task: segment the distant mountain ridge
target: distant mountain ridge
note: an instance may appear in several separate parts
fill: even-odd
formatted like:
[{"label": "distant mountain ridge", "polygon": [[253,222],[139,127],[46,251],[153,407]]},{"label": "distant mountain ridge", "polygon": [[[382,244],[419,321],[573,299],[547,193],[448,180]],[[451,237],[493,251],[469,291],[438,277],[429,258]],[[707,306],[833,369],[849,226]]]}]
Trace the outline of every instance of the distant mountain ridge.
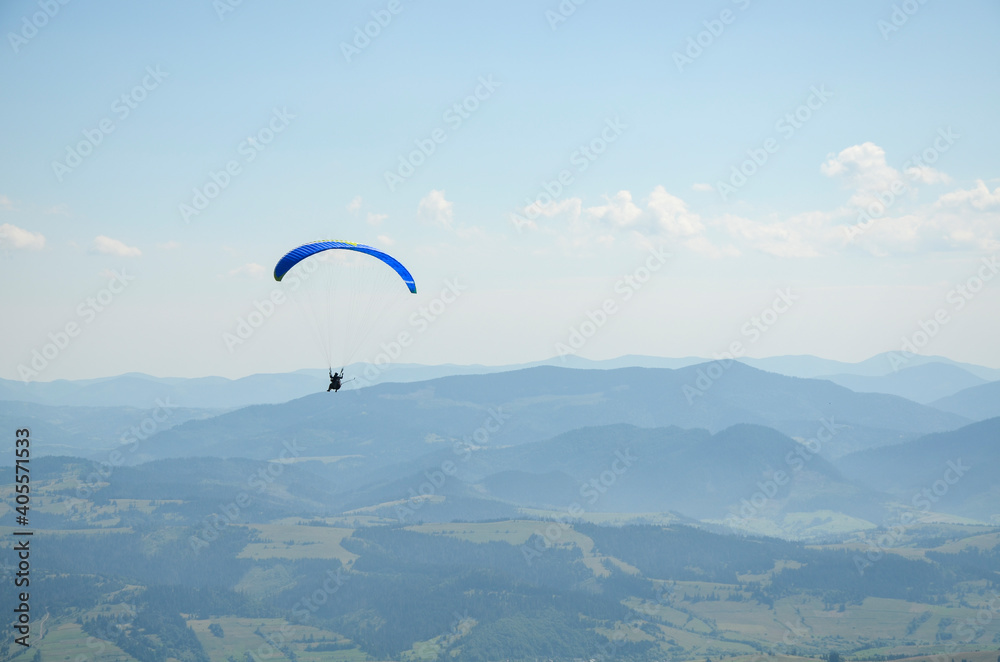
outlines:
[{"label": "distant mountain ridge", "polygon": [[828,375],[821,377],[857,392],[867,392],[888,393],[904,397],[922,404],[930,404],[937,400],[956,394],[965,389],[988,383],[987,381],[964,369],[952,364],[942,363],[925,363],[917,366],[903,368],[896,372],[878,376],[848,374]]},{"label": "distant mountain ridge", "polygon": [[942,398],[931,403],[935,408],[957,414],[973,420],[983,420],[1000,416],[1000,380],[970,387],[952,395]]},{"label": "distant mountain ridge", "polygon": [[[139,373],[131,373],[105,378],[28,383],[0,379],[0,401],[22,401],[55,406],[122,406],[150,409],[156,399],[170,397],[178,406],[198,408],[234,408],[258,404],[278,404],[326,390],[328,381],[326,372],[320,369],[305,369],[289,373],[257,374],[237,379],[217,377],[189,378],[161,378]],[[900,395],[925,403],[942,398],[983,381],[1000,381],[1000,370],[958,362],[942,357],[913,356],[900,365],[898,353],[885,353],[855,364],[807,356],[783,356],[760,359],[744,358],[740,362],[758,369],[791,377],[828,379],[849,388]],[[678,369],[712,361],[697,357],[670,358],[629,355],[607,360],[593,360],[569,356],[522,364],[499,366],[390,364],[386,365],[356,364],[347,367],[347,373],[358,378],[357,382],[346,385],[346,389],[383,383],[405,383],[458,375],[491,374],[544,366],[592,370],[632,367]]]},{"label": "distant mountain ridge", "polygon": [[[788,511],[838,510],[859,518],[876,519],[880,512],[878,494],[845,480],[833,465],[771,428],[740,423],[712,435],[704,430],[684,430],[676,427],[647,429],[621,425],[573,430],[546,441],[476,453],[458,475],[474,482],[482,481],[488,494],[516,504],[563,510],[574,501],[589,511],[648,513],[672,511],[700,519],[724,519],[745,513],[745,518],[767,516],[775,518]],[[566,478],[562,483],[571,490],[556,489],[548,482],[560,474]],[[520,476],[517,486],[509,484],[511,473]],[[495,476],[506,471],[503,482]]]},{"label": "distant mountain ridge", "polygon": [[253,375],[235,380],[218,377],[192,378],[159,378],[139,373],[128,373],[115,377],[75,381],[31,382],[26,384],[18,381],[0,380],[0,401],[20,401],[55,406],[114,407],[155,408],[157,400],[169,399],[178,406],[204,408],[234,408],[254,404],[283,402],[325,389],[328,380],[313,375],[297,373],[266,375]]},{"label": "distant mountain ridge", "polygon": [[837,461],[836,465],[847,478],[862,482],[874,489],[896,495],[906,506],[926,510],[946,511],[1000,524],[1000,483],[997,479],[997,469],[1000,465],[1000,417],[979,422],[951,431],[929,434],[906,444],[868,450],[850,455]]},{"label": "distant mountain ridge", "polygon": [[[205,419],[216,415],[225,410],[187,408],[176,406],[168,399],[152,401],[153,407],[142,409],[130,407],[91,407],[51,406],[19,401],[0,401],[0,424],[9,429],[29,428],[31,432],[33,454],[56,455],[72,455],[80,457],[106,459],[110,450],[121,449],[126,455],[138,448],[136,443],[156,433],[193,419]],[[13,457],[13,441],[8,441],[2,448],[10,449],[9,457]]]},{"label": "distant mountain ridge", "polygon": [[144,443],[139,455],[146,459],[194,456],[277,458],[288,439],[296,439],[306,456],[338,457],[329,469],[346,480],[356,480],[361,472],[408,461],[435,449],[447,449],[462,439],[481,446],[516,445],[539,441],[577,428],[625,423],[641,427],[701,428],[714,432],[742,423],[770,426],[788,436],[809,439],[833,424],[836,431],[822,446],[821,453],[829,459],[867,448],[907,441],[930,431],[952,430],[969,422],[965,418],[890,395],[856,393],[827,381],[792,378],[762,371],[734,362],[714,381],[713,363],[673,370],[636,368],[585,370],[542,367],[496,374],[447,377],[424,382],[384,384],[352,392],[314,394],[285,404],[249,407],[202,421],[192,421],[157,434]]},{"label": "distant mountain ridge", "polygon": [[[724,368],[712,362],[675,370],[638,368],[591,370],[542,367],[497,374],[448,377],[416,383],[390,383],[353,392],[314,394],[288,403],[248,407],[216,415],[214,411],[170,408],[160,422],[148,411],[124,408],[48,407],[31,403],[2,402],[0,417],[31,426],[38,454],[66,453],[104,462],[113,478],[105,496],[125,499],[124,482],[151,470],[150,460],[174,473],[184,466],[211,467],[215,459],[254,469],[233,478],[256,490],[257,476],[295,475],[296,495],[306,488],[310,510],[406,523],[489,519],[535,513],[569,513],[575,506],[590,514],[630,514],[637,518],[690,518],[721,529],[818,539],[837,532],[860,531],[890,520],[897,508],[920,508],[913,498],[934,489],[933,512],[992,521],[1000,497],[991,468],[999,465],[1000,418],[968,426],[966,419],[892,395],[856,393],[825,380],[791,378],[733,363]],[[149,498],[168,499],[178,480],[137,480],[134,486]],[[141,427],[144,420],[150,428],[123,449],[119,443],[122,426]]]}]

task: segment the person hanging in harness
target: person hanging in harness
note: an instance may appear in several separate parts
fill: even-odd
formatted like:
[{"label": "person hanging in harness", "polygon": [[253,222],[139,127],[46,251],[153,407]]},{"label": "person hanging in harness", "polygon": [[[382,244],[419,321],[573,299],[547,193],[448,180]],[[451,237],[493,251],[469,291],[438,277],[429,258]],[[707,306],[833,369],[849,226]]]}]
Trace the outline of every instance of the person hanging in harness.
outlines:
[{"label": "person hanging in harness", "polygon": [[341,387],[344,374],[344,370],[343,367],[339,373],[333,373],[331,368],[329,369],[330,377],[330,384],[327,392],[331,391],[338,392]]}]

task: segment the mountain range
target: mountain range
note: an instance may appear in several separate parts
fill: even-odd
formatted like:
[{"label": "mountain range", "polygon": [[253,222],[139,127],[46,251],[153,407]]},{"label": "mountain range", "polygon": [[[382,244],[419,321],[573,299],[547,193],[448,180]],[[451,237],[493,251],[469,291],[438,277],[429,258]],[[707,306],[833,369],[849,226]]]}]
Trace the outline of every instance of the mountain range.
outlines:
[{"label": "mountain range", "polygon": [[[575,505],[586,513],[673,520],[794,537],[811,537],[863,530],[890,520],[901,509],[921,509],[918,492],[938,486],[950,462],[975,463],[945,495],[934,494],[931,511],[989,522],[1000,499],[985,467],[996,466],[995,442],[998,417],[976,423],[992,411],[994,382],[978,383],[960,391],[967,399],[952,395],[927,405],[889,393],[857,392],[828,379],[791,377],[737,363],[716,361],[673,368],[591,369],[545,366],[487,374],[454,375],[422,381],[388,383],[337,393],[315,392],[286,402],[227,408],[193,408],[174,403],[173,395],[155,395],[162,386],[193,399],[200,389],[217,392],[213,404],[238,401],[226,380],[156,380],[140,375],[81,383],[51,383],[50,396],[89,398],[153,397],[154,408],[118,406],[55,406],[11,400],[0,402],[0,418],[10,427],[31,427],[35,454],[68,455],[113,464],[121,477],[126,467],[230,458],[270,468],[283,467],[320,489],[309,501],[318,511],[394,521],[482,520],[526,512],[565,514]],[[951,364],[925,363],[885,377],[901,388],[928,388],[937,377],[951,378],[952,389],[980,379]],[[299,373],[274,377],[291,393],[324,377]],[[237,381],[244,397],[268,384],[268,375]],[[853,376],[855,386],[877,377]]]},{"label": "mountain range", "polygon": [[[328,382],[326,370],[305,369],[290,373],[257,374],[237,379],[217,377],[189,378],[163,378],[137,373],[85,380],[40,382],[25,382],[0,379],[0,401],[12,400],[57,406],[124,406],[145,409],[153,408],[157,399],[168,399],[177,406],[207,409],[225,409],[257,404],[277,404],[325,390]],[[1000,370],[953,361],[944,357],[904,356],[897,353],[884,353],[859,363],[847,363],[810,356],[782,356],[759,359],[745,358],[739,361],[757,369],[793,377],[827,379],[857,391],[894,394],[927,404],[984,382],[1000,381]],[[391,382],[415,382],[450,376],[498,373],[543,366],[607,370],[628,367],[677,369],[712,361],[696,357],[672,358],[640,356],[625,356],[614,359],[594,361],[572,355],[538,362],[503,366],[466,365],[352,364],[345,371],[356,380],[345,385],[345,389]]]}]

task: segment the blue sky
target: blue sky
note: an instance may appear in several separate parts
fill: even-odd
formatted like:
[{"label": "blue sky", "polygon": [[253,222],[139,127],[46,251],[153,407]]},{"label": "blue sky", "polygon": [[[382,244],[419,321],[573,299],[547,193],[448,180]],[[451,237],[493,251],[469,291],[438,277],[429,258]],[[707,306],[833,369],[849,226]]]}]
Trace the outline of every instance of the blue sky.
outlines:
[{"label": "blue sky", "polygon": [[[549,358],[567,349],[593,359],[632,354],[712,357],[738,341],[750,357],[806,353],[854,362],[920,339],[920,351],[1000,368],[1000,344],[995,342],[1000,283],[989,266],[1000,250],[1000,133],[996,125],[1000,7],[991,2],[698,2],[441,2],[277,3],[196,0],[162,3],[15,1],[1,7],[0,77],[6,102],[0,106],[0,266],[8,283],[1,377],[24,377],[33,357],[74,322],[79,330],[29,379],[83,378],[137,371],[163,376],[242,375],[319,366],[292,305],[282,306],[236,348],[224,338],[276,288],[269,271],[287,249],[315,238],[348,239],[391,251],[413,271],[421,292],[373,330],[373,347],[405,330],[415,335],[399,362],[500,364]],[[465,289],[426,329],[409,323],[410,313],[430,304],[456,278]],[[183,212],[232,160],[239,170],[198,215]],[[660,251],[670,255],[628,300],[617,285]],[[757,335],[742,330],[775,302],[778,290],[797,298]],[[435,147],[406,178],[386,183],[421,142]],[[108,288],[116,272],[131,277],[99,312],[86,301]],[[585,326],[608,299],[615,309],[598,328]],[[66,152],[100,139],[77,164]],[[367,26],[373,37],[345,50]]]}]

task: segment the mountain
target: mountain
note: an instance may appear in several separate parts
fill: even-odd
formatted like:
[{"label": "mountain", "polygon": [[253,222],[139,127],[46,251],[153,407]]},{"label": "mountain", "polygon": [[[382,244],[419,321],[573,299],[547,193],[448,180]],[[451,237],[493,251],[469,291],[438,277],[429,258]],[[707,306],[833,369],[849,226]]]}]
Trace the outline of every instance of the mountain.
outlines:
[{"label": "mountain", "polygon": [[932,406],[943,411],[951,412],[972,420],[983,420],[1000,416],[1000,381],[994,381],[965,389],[953,395],[931,402]]},{"label": "mountain", "polygon": [[984,384],[985,380],[964,369],[952,364],[934,362],[901,369],[898,371],[879,376],[848,374],[829,375],[820,377],[858,392],[887,393],[900,396],[924,404],[928,404],[945,397],[955,394],[964,389]]},{"label": "mountain", "polygon": [[[641,513],[676,513],[702,520],[725,520],[742,529],[762,520],[780,523],[788,513],[837,512],[863,521],[881,520],[883,495],[845,480],[832,465],[797,442],[769,428],[752,425],[737,425],[712,435],[706,430],[685,430],[677,427],[646,429],[622,424],[569,431],[547,441],[478,451],[453,460],[453,469],[447,473],[434,466],[366,493],[352,507],[411,498],[424,483],[433,486],[429,496],[491,498],[516,505],[571,514],[575,507],[586,512]],[[405,507],[401,512],[415,520],[423,519],[424,512],[409,513]]]},{"label": "mountain", "polygon": [[293,440],[299,457],[321,457],[337,480],[360,481],[363,471],[405,463],[436,449],[447,453],[458,440],[477,446],[514,445],[543,440],[576,428],[625,423],[642,427],[702,428],[715,432],[743,422],[772,427],[791,437],[826,439],[819,443],[821,454],[830,459],[858,449],[907,441],[927,432],[955,429],[968,420],[891,395],[856,393],[827,381],[795,379],[757,370],[734,362],[723,368],[717,362],[675,370],[631,368],[603,371],[544,367],[487,375],[459,376],[406,384],[386,384],[339,394],[319,393],[283,404],[252,406],[204,421],[192,421],[155,435],[143,444],[139,456],[147,459],[193,456],[244,457],[262,459],[279,457]]},{"label": "mountain", "polygon": [[[71,498],[67,487],[86,481],[102,467],[77,459],[45,457],[32,464],[32,493],[41,507],[31,509],[32,527],[44,534],[45,545],[32,545],[31,604],[46,608],[32,644],[39,659],[85,658],[103,645],[106,659],[224,661],[236,652],[257,650],[260,658],[484,661],[500,659],[613,659],[628,662],[732,656],[748,657],[787,650],[791,626],[798,660],[815,659],[833,650],[941,652],[941,641],[963,631],[955,627],[989,611],[997,575],[996,533],[984,526],[950,527],[916,525],[877,547],[813,544],[746,535],[724,535],[674,522],[625,524],[608,517],[501,516],[491,521],[399,525],[360,514],[331,514],[329,485],[302,468],[238,459],[167,460],[118,469],[81,498]],[[718,454],[753,463],[790,442],[770,430],[742,426],[713,435],[617,426],[552,440],[543,458],[573,460],[572,444],[582,444],[584,459],[566,470],[592,470],[585,457],[601,458],[613,436],[650,448],[709,444]],[[989,662],[996,653],[986,621],[981,653],[959,653],[974,662]],[[639,460],[607,488],[606,499],[638,478]],[[837,475],[816,457],[808,482]],[[273,480],[247,481],[263,472]]]},{"label": "mountain", "polygon": [[972,424],[953,431],[930,434],[908,443],[856,453],[840,459],[836,464],[844,475],[871,488],[894,495],[906,506],[925,511],[942,511],[987,521],[1000,522],[1000,483],[997,479],[997,468],[1000,464],[1000,417]]},{"label": "mountain", "polygon": [[[124,446],[133,450],[138,447],[132,443],[190,420],[209,418],[225,410],[187,408],[176,406],[168,399],[150,402],[153,406],[147,409],[128,407],[88,407],[48,406],[30,402],[0,401],[0,424],[9,429],[29,428],[31,434],[33,455],[73,455],[104,460],[112,449]],[[13,457],[14,437],[10,435],[2,446],[3,464]]]},{"label": "mountain", "polygon": [[[157,399],[169,399],[177,406],[203,408],[235,408],[258,404],[278,404],[326,390],[329,382],[327,372],[320,369],[305,369],[290,373],[257,374],[234,380],[219,377],[189,378],[161,378],[141,373],[130,373],[111,377],[82,380],[57,380],[50,382],[25,382],[0,379],[0,401],[21,401],[56,406],[91,406],[151,408]],[[700,358],[623,357],[605,361],[594,361],[572,356],[537,362],[507,366],[463,365],[447,364],[432,366],[392,363],[381,365],[358,363],[345,366],[346,374],[358,381],[345,384],[345,390],[387,382],[405,383],[458,375],[489,374],[546,365],[584,369],[601,369],[636,366],[677,368],[703,362]]]},{"label": "mountain", "polygon": [[[145,409],[154,406],[154,400],[170,398],[177,406],[199,408],[234,408],[258,404],[277,404],[326,390],[328,379],[326,371],[319,369],[304,369],[291,373],[257,374],[235,380],[218,377],[190,378],[161,378],[138,373],[86,380],[58,380],[50,382],[25,382],[0,379],[0,401],[23,401],[56,406],[125,406]],[[443,364],[434,366],[388,363],[378,365],[363,363],[346,366],[348,381],[345,390],[385,383],[405,383],[461,375],[483,375],[545,366],[586,370],[607,370],[630,367],[679,369],[711,361],[696,357],[673,358],[629,355],[612,359],[595,361],[575,356],[564,356],[529,363],[501,366]],[[833,380],[849,375],[885,376],[917,366],[940,364],[959,368],[985,380],[1000,380],[1000,370],[955,362],[942,357],[912,357],[900,367],[898,354],[882,354],[856,365],[809,356],[768,357],[763,359],[743,358],[740,362],[758,369],[793,377],[812,378],[834,375]],[[870,390],[900,394],[896,390],[877,388]]]},{"label": "mountain", "polygon": [[325,374],[320,376],[300,373],[253,375],[236,380],[214,377],[188,379],[174,378],[159,378],[139,373],[130,373],[119,376],[99,379],[75,381],[31,382],[0,380],[0,401],[22,401],[55,406],[120,406],[148,409],[155,407],[157,400],[170,400],[175,406],[202,408],[233,408],[259,403],[276,403],[324,390],[329,382]]},{"label": "mountain", "polygon": [[913,355],[906,357],[900,352],[884,352],[857,363],[850,363],[824,359],[808,355],[769,357],[760,359],[752,358],[744,358],[740,361],[756,368],[790,376],[809,378],[822,378],[826,375],[849,375],[875,377],[885,376],[911,368],[932,364],[944,364],[962,369],[986,381],[1000,380],[1000,370],[977,365],[959,362],[940,356]]},{"label": "mountain", "polygon": [[[600,360],[592,360],[572,355],[568,355],[534,362],[496,366],[488,366],[479,364],[467,365],[446,364],[431,366],[412,364],[389,364],[376,367],[370,364],[354,364],[348,367],[348,371],[364,377],[368,385],[389,382],[401,382],[424,381],[448,376],[498,373],[544,366],[583,369],[599,369],[604,370],[628,367],[663,368],[676,369],[705,362],[707,359],[696,357],[675,358],[628,355],[612,359]],[[326,374],[316,370],[316,374]]]}]

